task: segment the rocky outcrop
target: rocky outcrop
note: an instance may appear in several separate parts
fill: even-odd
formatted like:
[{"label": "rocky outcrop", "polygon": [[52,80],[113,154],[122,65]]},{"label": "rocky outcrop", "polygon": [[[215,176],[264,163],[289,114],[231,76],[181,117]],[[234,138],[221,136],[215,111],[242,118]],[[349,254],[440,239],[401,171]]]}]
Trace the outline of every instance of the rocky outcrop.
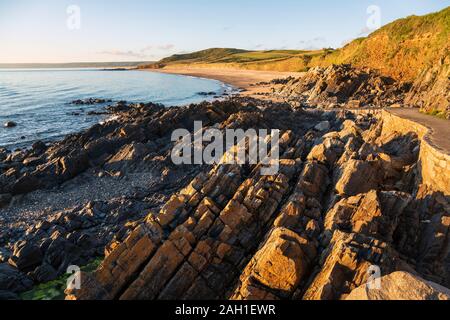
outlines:
[{"label": "rocky outcrop", "polygon": [[[448,251],[444,238],[439,242],[437,233],[449,233],[444,212],[439,218],[423,202],[417,192],[411,193],[408,180],[417,176],[417,162],[419,158],[419,141],[416,134],[404,134],[383,130],[383,122],[364,116],[353,122],[345,116],[345,120],[331,121],[326,134],[318,134],[322,129],[317,127],[302,136],[287,131],[283,137],[282,166],[278,175],[270,177],[258,176],[256,168],[248,169],[219,165],[208,174],[197,177],[184,189],[172,197],[159,213],[148,215],[144,224],[135,229],[125,241],[111,244],[112,249],[100,268],[92,275],[85,275],[85,285],[81,291],[67,291],[68,299],[209,299],[213,298],[246,299],[343,299],[370,280],[371,271],[376,266],[384,276],[399,271],[414,273],[448,286],[448,273],[445,268]],[[426,227],[422,222],[425,217],[434,217],[435,224]],[[422,248],[431,246],[437,249],[428,250],[428,258]],[[429,199],[440,199],[437,195],[428,192]],[[442,197],[443,205],[449,205]]]},{"label": "rocky outcrop", "polygon": [[368,282],[370,274],[369,272],[371,267],[377,265],[383,272],[390,273],[398,270],[407,269],[407,267],[393,248],[386,243],[367,236],[351,233],[346,233],[336,230],[330,243],[325,249],[321,255],[317,269],[319,272],[308,286],[303,298],[306,300],[331,300],[342,299],[354,289]]},{"label": "rocky outcrop", "polygon": [[33,281],[27,276],[11,266],[6,263],[0,263],[0,300],[12,298],[16,297],[17,298],[16,294],[31,289],[33,285]]},{"label": "rocky outcrop", "polygon": [[[58,176],[51,180],[37,180],[36,188],[43,188],[40,181],[53,185],[73,180],[92,172],[94,181],[102,174],[114,177],[149,172],[159,175],[152,185],[127,197],[81,204],[75,208],[58,211],[51,217],[32,227],[17,239],[7,233],[0,257],[18,275],[35,283],[48,281],[63,273],[69,264],[82,265],[101,254],[105,257],[99,268],[91,274],[81,273],[82,288],[67,290],[67,299],[171,300],[176,299],[344,299],[369,282],[375,269],[384,277],[402,271],[450,288],[449,251],[449,200],[445,182],[434,183],[445,179],[443,170],[434,170],[435,177],[426,177],[428,149],[440,155],[426,140],[426,134],[412,126],[397,124],[383,112],[311,112],[293,108],[287,105],[242,98],[166,110],[156,105],[116,105],[117,123],[106,123],[50,146],[39,146],[41,168],[58,168]],[[249,165],[220,164],[177,168],[169,159],[173,144],[170,140],[171,128],[181,126],[193,134],[195,120],[201,120],[205,126],[223,131],[232,128],[263,128],[280,130],[280,169],[275,175],[260,175],[263,164]],[[13,187],[20,179],[36,179],[33,160],[28,176],[19,163],[39,151],[33,150],[6,154],[2,177]],[[0,286],[6,298],[27,289],[16,281]]]},{"label": "rocky outcrop", "polygon": [[384,277],[379,280],[379,288],[368,289],[366,284],[354,290],[347,296],[346,300],[450,300],[450,290],[432,282],[427,281],[411,274],[404,272],[396,272]]},{"label": "rocky outcrop", "polygon": [[325,228],[332,232],[336,229],[379,238],[391,243],[393,240],[394,233],[397,229],[400,218],[413,198],[408,194],[391,191],[388,192],[384,191],[379,192],[372,190],[366,194],[362,194],[346,199],[342,200],[334,206],[326,216],[325,223]]},{"label": "rocky outcrop", "polygon": [[316,255],[316,248],[311,242],[292,231],[282,228],[276,228],[267,240],[266,243],[259,252],[255,254],[250,263],[243,272],[239,281],[239,285],[236,289],[231,299],[264,300],[283,298],[289,298],[308,274],[310,271]]},{"label": "rocky outcrop", "polygon": [[318,67],[312,68],[302,76],[298,78],[291,78],[287,81],[278,81],[274,83],[274,96],[290,101],[293,105],[326,109],[341,108],[348,108],[353,109],[365,107],[398,107],[405,106],[419,108],[423,111],[430,114],[437,114],[450,120],[450,84],[449,77],[450,73],[448,52],[441,57],[432,67],[424,67],[419,75],[409,82],[402,82],[383,75],[374,69],[353,67],[349,65],[332,65],[326,68]]},{"label": "rocky outcrop", "polygon": [[326,108],[336,108],[340,107],[355,108],[367,106],[378,106],[393,105],[402,102],[405,94],[409,90],[410,84],[399,83],[392,78],[383,76],[374,70],[361,68],[355,68],[348,65],[332,65],[326,68],[316,67],[309,70],[304,76],[291,80],[285,84],[279,85],[275,93],[291,101],[299,102],[305,105],[316,106],[320,106]]},{"label": "rocky outcrop", "polygon": [[337,193],[341,195],[351,196],[366,192],[373,189],[377,189],[381,179],[379,176],[380,170],[379,165],[379,161],[375,160],[367,161],[351,159],[343,165],[343,169],[335,188]]},{"label": "rocky outcrop", "polygon": [[427,112],[440,111],[444,114],[447,119],[450,119],[450,55],[449,57],[450,48],[447,48],[447,53],[438,61],[432,67],[424,69],[415,80],[411,89],[406,96],[405,103],[412,106],[418,107]]},{"label": "rocky outcrop", "polygon": [[[173,128],[186,128],[192,131],[194,120],[202,121],[204,126],[220,125],[223,129],[235,127],[280,128],[284,134],[281,141],[284,149],[296,141],[292,131],[288,132],[285,128],[291,128],[298,132],[303,132],[310,126],[309,122],[303,123],[300,119],[311,119],[311,123],[322,121],[319,117],[305,115],[301,110],[287,113],[289,106],[245,100],[238,101],[217,102],[172,109],[150,104],[129,105],[121,103],[107,109],[117,115],[117,120],[96,126],[80,134],[68,137],[63,141],[47,146],[37,143],[32,149],[6,153],[0,178],[5,181],[1,188],[17,190],[10,196],[4,195],[4,204],[8,210],[20,197],[19,192],[27,192],[37,189],[51,194],[52,190],[44,191],[51,186],[72,184],[72,180],[87,179],[95,185],[99,179],[127,178],[149,172],[153,176],[158,175],[147,189],[143,186],[131,195],[105,201],[94,201],[68,209],[57,211],[49,218],[29,228],[24,235],[18,230],[7,229],[8,224],[0,225],[0,245],[6,246],[3,261],[7,261],[23,273],[27,273],[37,283],[53,279],[65,272],[68,264],[83,265],[102,254],[105,248],[108,255],[115,250],[115,243],[125,241],[136,227],[141,224],[152,207],[158,211],[162,203],[168,203],[158,221],[165,227],[173,228],[178,206],[194,193],[192,188],[178,198],[171,195],[180,190],[183,185],[199,173],[206,174],[211,166],[200,166],[193,168],[175,167],[170,160],[170,152],[173,145],[171,134]],[[223,198],[231,181],[226,177],[234,175],[220,167],[214,180],[202,181],[201,174],[198,181],[206,184],[204,194],[197,193],[191,205],[193,209],[203,210],[208,206],[224,209],[229,199]],[[200,236],[211,228],[211,223],[217,220],[209,212],[202,212],[203,216],[196,217],[194,221],[181,221],[176,223],[203,223],[194,232]],[[239,222],[231,204],[222,217],[223,221],[233,226]],[[263,192],[266,181],[255,175],[254,180],[260,184],[260,189],[249,189],[249,200],[258,192]],[[297,168],[297,161],[288,162],[281,168]],[[273,210],[274,203],[271,199],[265,206],[265,210]],[[217,190],[217,182],[224,182],[223,190]],[[281,201],[278,191],[274,191],[276,201]],[[250,178],[251,168],[246,168],[246,177]],[[216,228],[225,228],[217,221]],[[236,189],[243,181],[236,181]],[[4,218],[14,220],[13,215]],[[283,175],[279,183],[284,183]],[[289,175],[295,174],[287,169]]]}]

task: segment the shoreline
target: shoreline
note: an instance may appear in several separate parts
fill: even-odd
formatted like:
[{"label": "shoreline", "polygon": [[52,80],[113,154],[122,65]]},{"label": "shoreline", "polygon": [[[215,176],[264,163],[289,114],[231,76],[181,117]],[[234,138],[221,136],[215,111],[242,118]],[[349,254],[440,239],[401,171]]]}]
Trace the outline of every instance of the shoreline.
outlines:
[{"label": "shoreline", "polygon": [[[254,185],[262,185],[263,179],[246,171],[226,172],[227,168],[216,171],[205,165],[190,167],[173,165],[169,157],[174,146],[171,135],[174,129],[184,128],[190,132],[194,119],[204,119],[207,127],[218,125],[223,129],[230,125],[238,128],[248,126],[278,128],[283,132],[282,174],[290,175],[283,184],[284,193],[280,199],[291,199],[287,190],[295,190],[302,171],[297,160],[303,153],[308,161],[305,167],[315,171],[332,170],[326,175],[351,171],[341,176],[336,188],[344,186],[342,194],[360,192],[359,187],[353,192],[355,183],[346,180],[348,175],[361,175],[353,164],[365,163],[368,175],[375,176],[378,182],[368,181],[360,195],[364,200],[373,194],[364,192],[373,188],[386,193],[392,190],[384,188],[387,174],[394,172],[401,188],[403,170],[419,167],[424,163],[423,159],[432,159],[433,164],[420,172],[434,197],[446,187],[445,182],[435,183],[432,177],[446,177],[441,171],[434,171],[444,162],[446,168],[448,160],[435,156],[431,147],[419,155],[416,151],[420,140],[409,139],[409,123],[403,124],[405,132],[396,132],[400,127],[393,117],[386,128],[387,135],[377,131],[372,114],[349,115],[345,112],[337,112],[333,115],[323,109],[313,112],[304,112],[275,103],[273,97],[267,96],[267,101],[254,101],[243,92],[233,101],[216,101],[179,108],[170,108],[150,103],[119,103],[106,111],[117,120],[95,126],[90,129],[67,137],[57,143],[49,145],[41,144],[14,154],[0,154],[0,167],[3,172],[15,172],[4,176],[0,188],[0,263],[4,263],[18,279],[29,275],[34,280],[25,287],[7,285],[12,294],[19,294],[59,276],[66,267],[63,262],[81,266],[98,257],[98,252],[114,249],[111,244],[122,243],[138,230],[141,223],[163,215],[174,202],[184,206],[184,197],[195,183],[200,183],[198,190],[205,190],[208,185],[216,184],[218,188],[203,196],[215,209],[220,200],[223,208],[240,194],[249,180]],[[345,140],[350,131],[353,141],[361,141],[357,157],[363,159],[362,144],[364,134],[382,139],[381,146],[385,158],[372,161],[349,159],[337,168],[338,159],[344,159],[354,152]],[[43,247],[40,260],[30,262],[35,271],[29,272],[18,246],[39,250],[40,243],[51,243],[50,248]],[[195,226],[201,226],[202,220],[197,221],[194,213],[199,211],[204,200],[199,201],[193,208],[186,207]],[[321,143],[323,149],[313,147],[316,141],[332,133],[338,148],[325,141]],[[320,191],[319,182],[310,181],[301,188],[309,188],[314,182],[322,197],[331,197],[334,191]],[[265,203],[274,202],[281,187],[274,183],[273,196],[265,194]],[[333,208],[309,208],[326,216]],[[398,150],[391,150],[392,134],[401,146]],[[254,79],[245,78],[250,88],[273,87],[269,84],[258,86],[250,84]],[[79,254],[71,256],[63,250],[69,246],[76,249]],[[294,204],[279,199],[276,207],[286,207]],[[397,158],[408,163],[400,169],[395,167]],[[59,258],[50,266],[45,260],[55,255]],[[260,192],[247,191],[252,199],[258,199]],[[45,267],[49,272],[49,277],[44,277],[38,272]],[[255,240],[265,246],[263,237],[255,233]],[[248,73],[244,72],[234,77],[244,79]],[[382,161],[386,161],[387,169],[377,166]],[[333,160],[328,160],[328,152],[336,155]],[[383,118],[375,118],[377,124],[384,123]],[[223,201],[216,194],[228,195]],[[404,187],[401,192],[410,192]],[[270,73],[278,77],[281,73]],[[70,298],[84,298],[75,295]],[[337,150],[345,144],[345,149]],[[421,198],[413,198],[420,203]],[[210,77],[217,76],[215,71]]]},{"label": "shoreline", "polygon": [[[141,69],[141,71],[158,73],[180,75],[220,81],[235,88],[245,90],[239,94],[243,96],[251,96],[263,99],[263,94],[271,92],[270,91],[273,86],[260,84],[277,79],[291,77],[299,77],[305,73],[298,72],[288,72],[266,71],[262,71],[238,69],[225,69],[203,68],[181,67],[168,67],[161,69]],[[269,100],[277,100],[272,98]]]},{"label": "shoreline", "polygon": [[[240,96],[249,97],[275,102],[283,102],[282,99],[270,94],[274,85],[261,84],[261,82],[269,82],[275,79],[291,77],[299,77],[305,73],[299,72],[256,71],[255,70],[207,68],[193,67],[175,67],[171,66],[163,69],[142,69],[142,71],[189,76],[207,79],[217,80],[238,89],[243,89],[244,91],[239,93]],[[448,124],[446,120],[420,113],[418,109],[412,108],[390,108],[386,107],[385,110],[404,119],[409,120],[426,127],[430,130],[430,139],[436,146],[448,154],[450,154],[450,142],[446,138],[449,134]],[[360,108],[355,110],[362,110]]]}]

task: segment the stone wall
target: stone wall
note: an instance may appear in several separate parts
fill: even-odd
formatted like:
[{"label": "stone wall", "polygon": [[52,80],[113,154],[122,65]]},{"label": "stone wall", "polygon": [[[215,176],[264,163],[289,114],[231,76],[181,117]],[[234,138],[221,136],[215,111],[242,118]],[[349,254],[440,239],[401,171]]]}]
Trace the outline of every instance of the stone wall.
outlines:
[{"label": "stone wall", "polygon": [[384,109],[381,114],[383,122],[383,133],[398,132],[404,134],[411,132],[415,132],[421,141],[421,148],[419,162],[421,166],[420,170],[422,178],[422,183],[428,186],[430,190],[437,192],[441,192],[445,195],[450,195],[450,156],[449,152],[441,149],[432,143],[430,135],[431,130],[423,125],[418,123],[395,115]]}]

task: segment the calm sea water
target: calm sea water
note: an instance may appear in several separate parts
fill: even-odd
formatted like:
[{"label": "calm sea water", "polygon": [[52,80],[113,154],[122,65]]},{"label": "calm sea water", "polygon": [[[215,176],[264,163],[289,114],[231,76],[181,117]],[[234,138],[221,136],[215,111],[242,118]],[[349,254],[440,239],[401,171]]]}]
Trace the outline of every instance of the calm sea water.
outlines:
[{"label": "calm sea water", "polygon": [[[35,140],[52,141],[71,133],[85,129],[102,120],[102,116],[90,116],[86,114],[90,111],[101,111],[104,105],[71,105],[71,101],[79,99],[96,98],[111,99],[115,101],[124,100],[130,102],[150,102],[161,103],[167,106],[179,106],[206,100],[199,92],[215,92],[220,95],[231,88],[218,81],[181,76],[138,71],[113,71],[72,69],[32,70],[14,70],[0,69],[0,147],[6,147],[10,149],[30,146]],[[8,129],[2,126],[8,121],[13,121],[17,123],[17,127]]]}]

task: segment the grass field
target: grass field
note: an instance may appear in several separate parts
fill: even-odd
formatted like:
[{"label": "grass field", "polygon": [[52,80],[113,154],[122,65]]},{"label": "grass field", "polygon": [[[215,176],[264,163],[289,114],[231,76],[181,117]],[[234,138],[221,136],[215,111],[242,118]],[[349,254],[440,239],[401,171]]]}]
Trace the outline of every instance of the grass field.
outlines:
[{"label": "grass field", "polygon": [[[163,59],[153,66],[162,67],[169,65],[177,65],[181,66],[194,65],[204,67],[208,65],[214,65],[214,67],[235,68],[242,69],[274,71],[292,71],[299,72],[307,70],[312,59],[316,57],[323,57],[333,52],[333,49],[328,49],[312,51],[298,50],[279,50],[257,51],[251,51],[235,49],[221,48],[214,48],[188,54],[176,55]],[[143,67],[152,67],[152,65]]]}]

